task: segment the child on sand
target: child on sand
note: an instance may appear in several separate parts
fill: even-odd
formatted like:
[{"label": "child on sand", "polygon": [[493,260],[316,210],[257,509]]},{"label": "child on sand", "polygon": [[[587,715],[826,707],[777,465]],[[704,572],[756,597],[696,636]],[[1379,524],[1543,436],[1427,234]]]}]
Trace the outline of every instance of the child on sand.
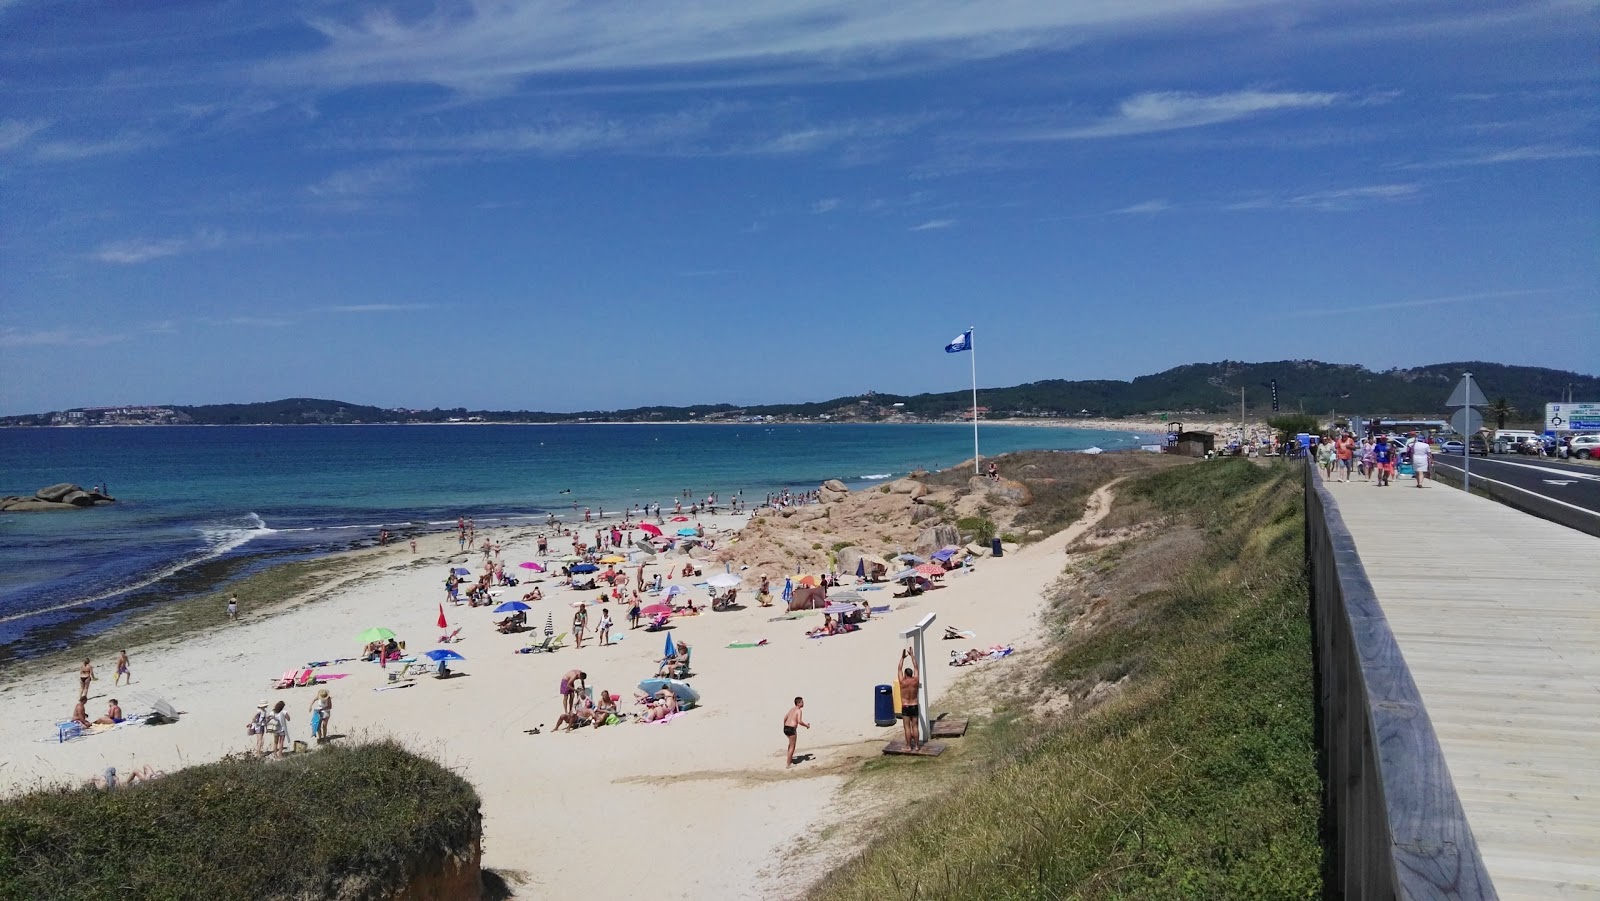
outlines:
[{"label": "child on sand", "polygon": [[794,706],[786,713],[783,723],[783,734],[787,737],[786,768],[792,767],[794,760],[797,741],[797,727],[811,728],[809,724],[803,718],[804,697],[796,696],[794,700]]}]

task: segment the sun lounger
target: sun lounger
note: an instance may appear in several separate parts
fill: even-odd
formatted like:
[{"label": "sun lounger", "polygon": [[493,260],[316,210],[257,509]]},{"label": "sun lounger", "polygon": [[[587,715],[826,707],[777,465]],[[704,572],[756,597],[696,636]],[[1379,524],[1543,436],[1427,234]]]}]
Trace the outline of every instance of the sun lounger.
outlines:
[{"label": "sun lounger", "polygon": [[525,646],[520,653],[541,653],[550,652],[553,648],[554,636],[548,636],[543,639]]},{"label": "sun lounger", "polygon": [[280,677],[271,681],[270,687],[274,689],[283,689],[292,687],[296,678],[296,670],[288,670]]},{"label": "sun lounger", "polygon": [[457,642],[460,638],[461,627],[458,627],[451,632],[445,635],[441,635],[437,641],[442,644]]},{"label": "sun lounger", "polygon": [[311,668],[305,668],[299,674],[294,682],[295,687],[304,687],[316,684],[317,680],[315,679],[314,672]]}]

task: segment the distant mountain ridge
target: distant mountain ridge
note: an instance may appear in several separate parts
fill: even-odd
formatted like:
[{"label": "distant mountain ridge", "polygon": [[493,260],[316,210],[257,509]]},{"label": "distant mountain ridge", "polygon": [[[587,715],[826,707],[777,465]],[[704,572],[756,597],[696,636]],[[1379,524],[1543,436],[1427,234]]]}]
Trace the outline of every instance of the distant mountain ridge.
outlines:
[{"label": "distant mountain ridge", "polygon": [[[1600,401],[1600,377],[1552,369],[1470,361],[1376,371],[1357,365],[1304,360],[1252,363],[1226,361],[1186,365],[1131,380],[1047,380],[1000,388],[980,388],[979,402],[989,416],[1069,417],[1087,415],[1116,417],[1163,413],[1230,417],[1238,413],[1241,387],[1252,418],[1270,414],[1272,382],[1276,381],[1280,412],[1444,415],[1444,402],[1464,371],[1470,371],[1491,401],[1504,397],[1517,412],[1512,421],[1542,420],[1544,404],[1564,398],[1570,386],[1575,401]],[[0,425],[23,425],[120,423],[265,424],[335,424],[470,421],[547,423],[583,421],[644,422],[729,419],[744,416],[798,420],[867,421],[958,418],[971,408],[969,390],[911,395],[872,393],[798,404],[658,406],[563,413],[453,409],[407,410],[312,398],[293,398],[257,403],[74,410],[0,418]]]}]

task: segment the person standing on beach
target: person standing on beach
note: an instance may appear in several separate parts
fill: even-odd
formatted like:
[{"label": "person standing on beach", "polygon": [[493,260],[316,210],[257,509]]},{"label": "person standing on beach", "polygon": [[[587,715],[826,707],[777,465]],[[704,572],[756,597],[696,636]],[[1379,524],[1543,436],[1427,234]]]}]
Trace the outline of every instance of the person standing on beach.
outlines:
[{"label": "person standing on beach", "polygon": [[288,725],[291,716],[285,710],[285,702],[279,700],[274,706],[268,725],[268,729],[273,735],[273,755],[277,758],[282,758],[287,745]]},{"label": "person standing on beach", "polygon": [[95,680],[94,668],[90,659],[85,657],[80,667],[79,676],[80,689],[79,694],[86,697],[89,693],[90,683]]},{"label": "person standing on beach", "polygon": [[563,712],[569,714],[574,712],[577,695],[586,685],[587,676],[585,672],[575,669],[568,672],[561,678],[559,690],[563,700]]},{"label": "person standing on beach", "polygon": [[237,617],[238,607],[238,603],[236,594],[230,596],[226,609],[227,614],[230,621],[235,621]]},{"label": "person standing on beach", "polygon": [[116,671],[114,679],[114,688],[120,684],[122,679],[126,678],[128,685],[131,685],[131,667],[126,649],[120,651],[119,656],[116,662]]},{"label": "person standing on beach", "polygon": [[803,712],[804,702],[803,697],[797,696],[794,700],[794,705],[785,715],[783,723],[783,733],[787,738],[786,769],[792,767],[794,760],[797,741],[797,727],[810,728],[810,724],[803,719]]},{"label": "person standing on beach", "polygon": [[757,594],[757,599],[760,606],[767,607],[773,606],[772,595],[770,582],[768,575],[762,575]]},{"label": "person standing on beach", "polygon": [[264,741],[267,730],[267,723],[270,716],[267,711],[268,703],[264,699],[258,703],[257,708],[246,730],[256,737],[256,752],[259,756],[264,754]]},{"label": "person standing on beach", "polygon": [[317,695],[309,707],[311,714],[311,731],[313,739],[320,743],[326,742],[327,737],[328,723],[331,717],[331,711],[332,703],[329,691],[325,688],[319,690]]},{"label": "person standing on beach", "polygon": [[903,674],[899,679],[902,706],[900,711],[904,730],[904,743],[907,750],[913,752],[918,750],[920,743],[920,681],[910,649],[903,649],[900,663],[904,664]]},{"label": "person standing on beach", "polygon": [[609,640],[613,622],[609,614],[609,608],[602,608],[602,612],[598,627],[598,633],[599,645],[603,647],[610,645]]},{"label": "person standing on beach", "polygon": [[574,636],[574,649],[581,649],[582,643],[585,633],[588,615],[586,603],[580,602],[573,619],[572,628]]}]

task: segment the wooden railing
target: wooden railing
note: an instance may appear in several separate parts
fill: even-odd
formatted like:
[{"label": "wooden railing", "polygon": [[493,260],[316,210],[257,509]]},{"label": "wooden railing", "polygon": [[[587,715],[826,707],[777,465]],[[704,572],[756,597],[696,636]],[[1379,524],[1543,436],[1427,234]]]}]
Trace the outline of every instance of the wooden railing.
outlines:
[{"label": "wooden railing", "polygon": [[1428,714],[1334,500],[1310,466],[1305,467],[1305,533],[1318,700],[1318,739],[1324,779],[1325,897],[1350,899],[1497,898],[1448,770]]}]

